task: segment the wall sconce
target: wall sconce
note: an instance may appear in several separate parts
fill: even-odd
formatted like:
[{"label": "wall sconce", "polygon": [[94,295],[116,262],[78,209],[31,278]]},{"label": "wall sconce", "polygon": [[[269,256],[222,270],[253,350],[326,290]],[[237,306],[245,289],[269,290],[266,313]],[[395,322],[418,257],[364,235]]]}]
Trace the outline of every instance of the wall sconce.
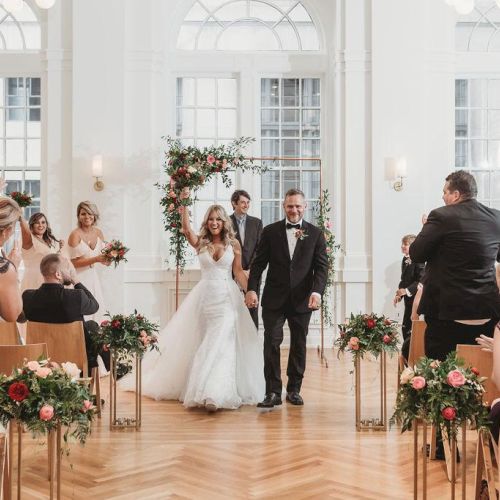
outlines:
[{"label": "wall sconce", "polygon": [[94,188],[97,191],[102,191],[104,188],[104,183],[100,179],[103,174],[103,170],[102,155],[95,155],[92,160],[92,174],[95,179]]},{"label": "wall sconce", "polygon": [[388,178],[393,182],[392,186],[394,190],[400,192],[403,188],[403,180],[407,175],[407,162],[405,157],[395,157],[391,158],[386,158],[386,167],[388,171]]}]

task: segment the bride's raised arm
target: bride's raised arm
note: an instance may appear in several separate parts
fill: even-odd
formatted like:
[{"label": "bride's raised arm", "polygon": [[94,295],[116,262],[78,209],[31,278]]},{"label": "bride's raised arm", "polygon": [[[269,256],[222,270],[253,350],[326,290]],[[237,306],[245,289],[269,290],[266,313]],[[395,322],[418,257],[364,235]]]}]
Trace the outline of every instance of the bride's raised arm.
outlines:
[{"label": "bride's raised arm", "polygon": [[[191,227],[189,216],[189,210],[188,206],[182,206],[181,217],[183,234],[185,235],[187,240],[189,244],[195,248],[198,248],[199,239],[197,235]],[[180,198],[184,200],[190,198],[190,192],[189,188],[185,188],[181,191]]]},{"label": "bride's raised arm", "polygon": [[241,260],[241,245],[236,239],[233,244],[234,254],[235,254],[232,267],[233,273],[237,281],[242,289],[246,293],[248,286],[248,277],[242,267]]}]

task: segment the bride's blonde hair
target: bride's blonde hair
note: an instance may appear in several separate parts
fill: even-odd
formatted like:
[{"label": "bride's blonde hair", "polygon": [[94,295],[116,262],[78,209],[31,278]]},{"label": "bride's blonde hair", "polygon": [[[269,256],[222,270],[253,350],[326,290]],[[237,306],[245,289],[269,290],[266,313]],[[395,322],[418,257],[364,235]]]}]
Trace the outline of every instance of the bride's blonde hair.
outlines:
[{"label": "bride's blonde hair", "polygon": [[208,220],[213,211],[219,217],[220,217],[223,222],[223,227],[221,233],[221,239],[225,247],[229,245],[234,245],[236,241],[236,236],[231,219],[230,218],[223,207],[219,205],[212,205],[207,210],[204,216],[199,235],[198,254],[213,247],[213,238],[211,233],[208,228]]}]

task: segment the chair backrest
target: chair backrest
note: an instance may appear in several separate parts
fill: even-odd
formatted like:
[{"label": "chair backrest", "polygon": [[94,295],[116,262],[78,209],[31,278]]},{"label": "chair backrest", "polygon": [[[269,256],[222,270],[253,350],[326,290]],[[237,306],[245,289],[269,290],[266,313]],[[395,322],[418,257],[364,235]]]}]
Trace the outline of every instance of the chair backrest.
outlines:
[{"label": "chair backrest", "polygon": [[50,359],[53,361],[60,363],[68,361],[75,363],[82,371],[82,376],[87,378],[88,374],[87,358],[83,326],[83,322],[77,321],[71,323],[55,324],[28,321],[27,326],[26,343],[46,343]]},{"label": "chair backrest", "polygon": [[495,399],[500,397],[500,391],[494,383],[491,376],[493,369],[493,353],[489,352],[483,351],[479,345],[468,345],[458,344],[456,351],[458,357],[464,360],[466,366],[477,368],[481,377],[487,377],[483,384],[485,389],[483,396],[483,402],[489,405]]},{"label": "chair backrest", "polygon": [[412,367],[418,362],[421,357],[425,356],[425,335],[426,325],[425,321],[421,320],[412,320],[412,326],[408,359],[408,366]]},{"label": "chair backrest", "polygon": [[45,343],[41,343],[37,344],[17,345],[0,345],[0,374],[10,375],[15,368],[22,367],[25,359],[29,361],[36,360],[40,358],[47,358],[48,354],[47,351],[47,347]]},{"label": "chair backrest", "polygon": [[6,322],[0,321],[0,345],[20,345],[21,343],[20,337],[16,322]]}]

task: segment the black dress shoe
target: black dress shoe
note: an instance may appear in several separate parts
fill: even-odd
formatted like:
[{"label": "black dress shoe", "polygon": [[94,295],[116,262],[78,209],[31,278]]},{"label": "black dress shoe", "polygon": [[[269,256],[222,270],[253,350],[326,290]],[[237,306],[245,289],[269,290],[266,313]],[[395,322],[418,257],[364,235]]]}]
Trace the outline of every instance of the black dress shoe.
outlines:
[{"label": "black dress shoe", "polygon": [[286,400],[292,404],[295,405],[304,405],[304,402],[302,398],[298,392],[289,392],[288,394],[287,392]]},{"label": "black dress shoe", "polygon": [[282,401],[280,395],[279,395],[275,393],[269,393],[271,394],[266,394],[266,395],[263,401],[258,403],[257,406],[259,408],[272,408],[275,406],[281,405]]}]

